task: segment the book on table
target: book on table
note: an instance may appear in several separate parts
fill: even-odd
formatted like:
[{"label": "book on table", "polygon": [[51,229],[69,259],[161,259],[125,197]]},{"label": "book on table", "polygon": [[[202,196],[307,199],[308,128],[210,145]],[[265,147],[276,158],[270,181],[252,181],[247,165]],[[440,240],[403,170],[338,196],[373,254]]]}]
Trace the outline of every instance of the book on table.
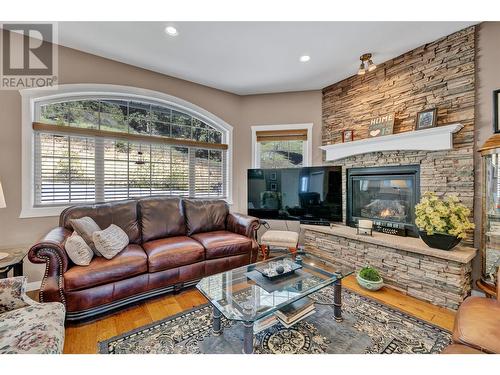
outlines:
[{"label": "book on table", "polygon": [[315,309],[314,302],[309,297],[305,297],[288,305],[281,309],[275,312],[275,316],[285,325],[291,325],[297,322],[314,313]]}]

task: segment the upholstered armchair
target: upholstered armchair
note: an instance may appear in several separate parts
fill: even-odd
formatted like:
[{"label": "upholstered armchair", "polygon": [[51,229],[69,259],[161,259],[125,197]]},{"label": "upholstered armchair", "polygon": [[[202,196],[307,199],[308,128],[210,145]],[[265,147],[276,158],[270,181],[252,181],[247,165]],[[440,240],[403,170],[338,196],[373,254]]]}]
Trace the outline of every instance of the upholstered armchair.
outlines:
[{"label": "upholstered armchair", "polygon": [[32,300],[25,294],[27,281],[26,277],[13,277],[15,278],[0,279],[0,354],[47,354],[62,353],[65,333],[64,329],[65,309],[63,303],[39,303]]},{"label": "upholstered armchair", "polygon": [[[446,348],[443,353],[446,354],[462,354],[491,353],[500,354],[500,282],[497,281],[497,292],[496,299],[492,298],[479,297],[473,296],[466,299],[460,306],[456,314],[453,332],[453,344]],[[500,270],[499,268],[497,280],[500,280]]]}]

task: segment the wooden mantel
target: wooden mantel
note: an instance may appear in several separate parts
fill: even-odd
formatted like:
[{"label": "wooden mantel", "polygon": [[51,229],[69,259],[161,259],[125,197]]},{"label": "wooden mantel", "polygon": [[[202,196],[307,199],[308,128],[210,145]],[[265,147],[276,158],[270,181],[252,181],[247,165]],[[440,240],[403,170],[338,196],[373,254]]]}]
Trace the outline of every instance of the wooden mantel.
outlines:
[{"label": "wooden mantel", "polygon": [[463,125],[459,123],[456,123],[423,130],[412,131],[372,138],[363,139],[355,141],[322,146],[320,148],[326,151],[326,161],[332,161],[342,159],[351,156],[373,152],[384,151],[399,151],[403,150],[416,151],[421,150],[428,151],[449,150],[453,148],[453,134],[462,129]]}]

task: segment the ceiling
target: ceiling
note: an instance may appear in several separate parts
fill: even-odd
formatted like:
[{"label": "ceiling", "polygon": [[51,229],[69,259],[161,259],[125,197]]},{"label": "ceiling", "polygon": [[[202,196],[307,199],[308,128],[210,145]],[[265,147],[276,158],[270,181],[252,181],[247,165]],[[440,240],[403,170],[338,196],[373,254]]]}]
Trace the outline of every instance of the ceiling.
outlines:
[{"label": "ceiling", "polygon": [[[375,64],[383,62],[405,52],[471,25],[476,22],[167,22],[59,22],[59,44],[136,66],[241,95],[320,89],[355,74],[359,65],[359,56],[367,51],[372,53]],[[176,26],[179,34],[175,37],[168,36],[163,29],[168,25]],[[305,63],[299,62],[300,55],[311,55],[311,60]]]}]

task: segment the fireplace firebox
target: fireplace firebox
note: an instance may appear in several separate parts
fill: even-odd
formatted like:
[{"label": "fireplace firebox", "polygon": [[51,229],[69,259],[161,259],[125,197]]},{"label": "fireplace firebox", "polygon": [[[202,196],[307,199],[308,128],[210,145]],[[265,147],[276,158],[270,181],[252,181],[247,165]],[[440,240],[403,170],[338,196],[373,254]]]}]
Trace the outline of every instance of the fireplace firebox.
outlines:
[{"label": "fireplace firebox", "polygon": [[355,227],[360,218],[374,220],[374,230],[386,233],[407,236],[418,237],[418,231],[415,225],[415,213],[414,208],[420,197],[420,183],[419,179],[420,165],[409,165],[407,166],[399,166],[364,168],[352,168],[347,170],[347,197],[346,218],[348,225]]}]

